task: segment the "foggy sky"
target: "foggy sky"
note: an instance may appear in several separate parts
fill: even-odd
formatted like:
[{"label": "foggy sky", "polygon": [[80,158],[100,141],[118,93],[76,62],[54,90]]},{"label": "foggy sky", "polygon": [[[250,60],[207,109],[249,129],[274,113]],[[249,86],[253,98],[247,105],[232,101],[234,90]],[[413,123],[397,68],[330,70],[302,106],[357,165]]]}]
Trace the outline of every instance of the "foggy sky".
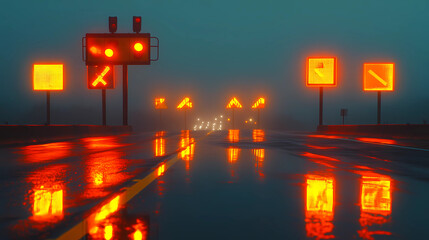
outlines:
[{"label": "foggy sky", "polygon": [[[224,108],[230,97],[236,96],[247,109],[240,111],[243,116],[251,115],[250,106],[260,95],[267,97],[267,108],[263,113],[266,119],[288,119],[299,127],[314,129],[318,121],[318,89],[305,88],[304,78],[305,60],[306,56],[326,54],[337,56],[339,69],[339,83],[337,88],[325,90],[325,124],[339,124],[341,120],[339,112],[341,108],[349,108],[347,123],[365,124],[376,123],[376,93],[366,93],[362,91],[362,64],[368,61],[392,61],[396,63],[396,78],[395,93],[382,93],[382,122],[387,123],[422,123],[424,119],[429,120],[429,85],[428,81],[429,27],[428,15],[429,5],[428,0],[398,0],[320,1],[288,0],[282,1],[220,0],[182,1],[160,0],[143,1],[85,0],[62,1],[53,0],[3,2],[0,9],[1,51],[0,123],[35,124],[44,123],[45,93],[32,91],[31,66],[36,62],[63,62],[65,66],[65,91],[52,94],[52,123],[99,124],[101,112],[101,92],[97,90],[88,90],[86,86],[86,68],[81,55],[81,38],[88,32],[108,32],[107,16],[118,16],[118,32],[132,32],[132,16],[142,16],[142,32],[149,32],[160,39],[160,60],[149,66],[129,66],[129,81],[130,123],[136,126],[148,119],[154,119],[153,98],[162,95],[167,98],[168,116],[181,118],[175,107],[182,97],[189,96],[194,100],[194,116],[225,112]],[[108,92],[108,124],[122,124],[122,94],[121,67],[116,67],[117,88]]]}]

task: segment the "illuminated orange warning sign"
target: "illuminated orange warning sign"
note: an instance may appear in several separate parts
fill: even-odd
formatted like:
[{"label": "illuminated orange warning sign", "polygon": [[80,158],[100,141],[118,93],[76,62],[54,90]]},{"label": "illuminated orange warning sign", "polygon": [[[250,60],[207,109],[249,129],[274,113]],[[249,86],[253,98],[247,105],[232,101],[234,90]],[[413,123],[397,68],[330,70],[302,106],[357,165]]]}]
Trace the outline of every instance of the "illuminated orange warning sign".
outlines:
[{"label": "illuminated orange warning sign", "polygon": [[264,98],[260,98],[252,105],[252,109],[257,109],[264,108],[265,106],[265,100]]},{"label": "illuminated orange warning sign", "polygon": [[87,66],[87,70],[88,76],[87,75],[88,83],[88,89],[111,89],[115,88],[114,81],[113,65],[101,66],[93,65],[89,65],[91,66]]},{"label": "illuminated orange warning sign", "polygon": [[185,97],[177,107],[179,109],[191,109],[193,107],[190,98],[186,97]]},{"label": "illuminated orange warning sign", "polygon": [[337,84],[337,62],[336,58],[332,57],[308,57],[306,65],[306,87],[335,87]]},{"label": "illuminated orange warning sign", "polygon": [[236,108],[242,108],[242,106],[238,100],[234,97],[230,100],[230,101],[226,107],[227,109]]},{"label": "illuminated orange warning sign", "polygon": [[363,87],[364,91],[394,91],[394,63],[364,63],[364,72],[363,76],[364,76],[363,82],[364,86]]},{"label": "illuminated orange warning sign", "polygon": [[165,98],[155,98],[155,109],[167,109],[167,104],[166,106]]},{"label": "illuminated orange warning sign", "polygon": [[33,64],[33,90],[63,90],[64,73],[63,68],[63,64]]}]

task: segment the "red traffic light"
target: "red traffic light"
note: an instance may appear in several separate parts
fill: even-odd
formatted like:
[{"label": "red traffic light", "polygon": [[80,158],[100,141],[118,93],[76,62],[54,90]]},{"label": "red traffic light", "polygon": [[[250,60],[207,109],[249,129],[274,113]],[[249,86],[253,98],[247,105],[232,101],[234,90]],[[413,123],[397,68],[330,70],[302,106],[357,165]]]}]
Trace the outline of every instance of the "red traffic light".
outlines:
[{"label": "red traffic light", "polygon": [[113,33],[117,31],[117,17],[109,17],[109,32]]},{"label": "red traffic light", "polygon": [[133,16],[133,32],[138,33],[141,31],[141,17],[139,16]]},{"label": "red traffic light", "polygon": [[141,52],[142,51],[144,47],[143,47],[142,43],[138,42],[134,44],[134,50],[138,52]]},{"label": "red traffic light", "polygon": [[110,58],[111,57],[114,55],[114,51],[112,49],[108,48],[105,50],[105,55]]}]

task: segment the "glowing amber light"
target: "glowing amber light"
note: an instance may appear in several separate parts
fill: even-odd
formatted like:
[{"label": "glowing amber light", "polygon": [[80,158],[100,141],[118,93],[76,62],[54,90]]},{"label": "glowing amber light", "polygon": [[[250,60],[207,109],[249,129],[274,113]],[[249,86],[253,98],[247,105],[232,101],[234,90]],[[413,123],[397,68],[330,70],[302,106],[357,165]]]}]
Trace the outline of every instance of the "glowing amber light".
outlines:
[{"label": "glowing amber light", "polygon": [[134,46],[134,50],[140,52],[143,50],[143,45],[140,43],[135,43]]},{"label": "glowing amber light", "polygon": [[180,152],[180,156],[182,160],[189,161],[193,159],[194,153],[194,147],[195,145],[194,138],[190,138],[189,135],[189,131],[183,131],[182,134],[180,141],[180,146],[183,150]]},{"label": "glowing amber light", "polygon": [[235,147],[230,147],[228,148],[227,149],[228,161],[231,163],[233,163],[237,161],[239,156],[240,149]]},{"label": "glowing amber light", "polygon": [[100,210],[97,213],[95,217],[95,221],[100,221],[105,219],[111,214],[117,211],[119,207],[119,202],[120,196],[118,195],[108,203],[106,205],[102,206]]},{"label": "glowing amber light", "polygon": [[265,107],[265,100],[264,98],[260,98],[252,105],[252,109],[261,109]]},{"label": "glowing amber light", "polygon": [[309,87],[335,87],[337,84],[337,62],[336,58],[332,57],[308,57],[306,65],[306,85]]},{"label": "glowing amber light", "polygon": [[147,224],[139,219],[137,219],[137,223],[134,225],[133,226],[134,231],[131,236],[131,239],[136,240],[144,240],[148,239],[148,228]]},{"label": "glowing amber light", "polygon": [[233,97],[227,105],[226,107],[227,109],[236,108],[242,108],[242,105],[240,103],[237,99],[238,98]]},{"label": "glowing amber light", "polygon": [[193,107],[190,98],[186,97],[180,102],[180,103],[177,107],[177,109],[191,109]]},{"label": "glowing amber light", "polygon": [[165,155],[165,145],[166,143],[164,138],[165,132],[164,131],[163,131],[156,132],[156,133],[154,141],[154,147],[155,157],[161,157]]},{"label": "glowing amber light", "polygon": [[105,55],[110,58],[111,57],[114,55],[114,51],[111,49],[109,48],[105,50]]},{"label": "glowing amber light", "polygon": [[160,176],[164,174],[165,170],[165,163],[164,163],[158,167],[157,172],[157,176]]},{"label": "glowing amber light", "polygon": [[363,87],[364,91],[394,91],[394,67],[395,69],[394,63],[364,63],[364,72]]},{"label": "glowing amber light", "polygon": [[391,201],[392,203],[391,194],[391,179],[387,177],[367,176],[362,176],[361,207],[362,211],[369,212],[374,212],[380,214],[390,214],[391,210]]},{"label": "glowing amber light", "polygon": [[63,68],[63,64],[33,64],[33,90],[63,90],[64,74]]},{"label": "glowing amber light", "polygon": [[357,138],[355,139],[364,142],[370,143],[381,144],[394,145],[398,143],[395,140],[391,139],[372,138]]},{"label": "glowing amber light", "polygon": [[109,224],[105,226],[104,231],[104,238],[105,240],[109,240],[113,238],[113,228],[112,224]]},{"label": "glowing amber light", "polygon": [[239,130],[237,129],[229,129],[228,132],[228,141],[232,143],[238,142],[239,140]]},{"label": "glowing amber light", "polygon": [[254,142],[263,142],[265,139],[265,135],[264,130],[260,129],[254,129],[252,133],[252,137]]},{"label": "glowing amber light", "polygon": [[167,104],[166,106],[165,98],[155,98],[155,109],[167,109]]},{"label": "glowing amber light", "polygon": [[94,46],[93,46],[89,48],[89,50],[92,54],[96,55],[101,53],[101,50],[98,48]]},{"label": "glowing amber light", "polygon": [[34,194],[34,198],[33,215],[36,217],[53,217],[57,216],[62,217],[63,213],[63,191],[59,186],[55,186],[51,189],[44,189],[44,186],[41,186],[41,189],[35,190]]},{"label": "glowing amber light", "polygon": [[96,79],[92,84],[92,86],[96,87],[98,83],[100,83],[104,85],[105,87],[107,84],[107,82],[102,78],[110,71],[110,67],[108,66],[106,66],[104,70],[102,72]]},{"label": "glowing amber light", "polygon": [[307,237],[315,237],[318,239],[327,239],[334,238],[333,234],[328,234],[333,231],[334,226],[332,222],[334,214],[333,208],[334,204],[334,179],[330,177],[326,177],[314,175],[307,175],[306,178],[307,187],[306,190],[306,225]]},{"label": "glowing amber light", "polygon": [[265,157],[265,149],[252,149],[252,152],[256,158],[257,161],[262,162],[264,161]]}]

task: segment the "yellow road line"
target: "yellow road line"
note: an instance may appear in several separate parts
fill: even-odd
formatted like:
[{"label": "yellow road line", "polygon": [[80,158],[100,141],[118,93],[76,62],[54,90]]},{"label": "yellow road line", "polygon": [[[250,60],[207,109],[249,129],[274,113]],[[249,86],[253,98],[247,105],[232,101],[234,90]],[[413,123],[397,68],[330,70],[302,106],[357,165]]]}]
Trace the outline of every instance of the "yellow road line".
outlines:
[{"label": "yellow road line", "polygon": [[[104,202],[103,206],[99,208],[86,218],[64,233],[56,239],[61,240],[81,239],[87,234],[89,233],[89,227],[94,224],[94,221],[101,215],[100,212],[104,211],[108,213],[105,217],[117,211],[118,208],[123,205],[129,201],[151,183],[160,175],[160,170],[162,167],[162,173],[163,173],[174,164],[179,160],[179,156],[177,155],[171,159],[164,162],[160,162],[147,176],[142,179],[133,179],[136,183],[129,187],[126,187],[124,192],[122,192],[115,196],[115,197]],[[119,201],[113,205],[114,209],[112,210],[112,204],[115,200]],[[212,132],[210,131],[206,136],[202,137],[203,140],[207,136]]]}]

